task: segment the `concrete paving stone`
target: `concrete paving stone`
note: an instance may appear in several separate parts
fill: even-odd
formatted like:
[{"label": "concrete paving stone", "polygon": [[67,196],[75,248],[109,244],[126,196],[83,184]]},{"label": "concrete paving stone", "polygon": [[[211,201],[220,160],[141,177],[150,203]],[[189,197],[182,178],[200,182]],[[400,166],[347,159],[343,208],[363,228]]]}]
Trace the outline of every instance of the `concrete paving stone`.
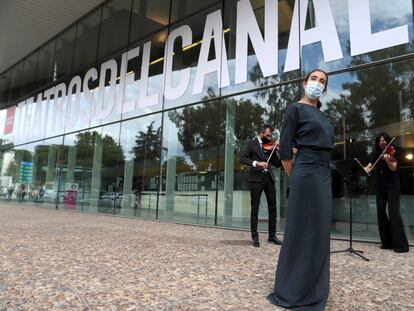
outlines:
[{"label": "concrete paving stone", "polygon": [[[273,288],[276,265],[280,247],[266,242],[267,234],[261,234],[261,248],[250,246],[250,232],[183,225],[169,223],[56,210],[36,207],[0,204],[0,311],[43,310],[117,311],[148,310],[175,311],[200,310],[283,310],[267,303],[266,296]],[[343,253],[331,255],[331,285],[327,311],[341,311],[414,310],[414,252],[397,254],[389,250],[381,250],[378,244],[354,242],[354,248],[363,250],[370,261],[366,262],[354,255]],[[332,240],[331,249],[340,250],[348,247],[348,242]]]}]

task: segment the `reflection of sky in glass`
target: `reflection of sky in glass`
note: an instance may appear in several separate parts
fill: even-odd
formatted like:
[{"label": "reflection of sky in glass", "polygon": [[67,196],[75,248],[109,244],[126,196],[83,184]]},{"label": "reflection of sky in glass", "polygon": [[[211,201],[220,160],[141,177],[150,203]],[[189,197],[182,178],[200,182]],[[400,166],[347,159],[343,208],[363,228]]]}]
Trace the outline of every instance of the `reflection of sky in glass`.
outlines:
[{"label": "reflection of sky in glass", "polygon": [[43,144],[46,145],[61,145],[63,141],[63,137],[61,136],[62,137],[57,137],[49,139],[44,140]]},{"label": "reflection of sky in glass", "polygon": [[116,144],[119,140],[120,123],[114,123],[116,124],[107,125],[102,128],[102,137],[108,136],[112,138]]},{"label": "reflection of sky in glass", "polygon": [[343,73],[341,74],[333,75],[329,77],[328,86],[328,91],[326,95],[321,98],[321,102],[324,103],[330,103],[328,102],[334,99],[338,99],[341,95],[345,95],[349,94],[349,91],[343,89],[343,84],[346,83],[351,83],[357,81],[357,80],[356,76],[351,73]]},{"label": "reflection of sky in glass", "polygon": [[[315,68],[320,68],[327,71],[331,71],[350,66],[352,58],[349,53],[349,39],[350,41],[349,27],[348,0],[331,0],[330,4],[342,51],[344,58],[331,62],[325,63],[320,42],[303,46],[302,53],[302,70],[303,74]],[[413,11],[411,1],[404,1],[400,0],[396,1],[380,0],[375,1],[370,1],[372,33],[378,32],[408,24],[408,30],[411,41],[414,37],[413,24]],[[402,51],[390,48],[386,51],[392,56],[396,56]],[[414,50],[412,45],[407,50],[407,52]]]},{"label": "reflection of sky in glass", "polygon": [[73,134],[65,135],[64,138],[64,145],[67,146],[74,146],[77,139],[76,137],[77,133],[75,133]]},{"label": "reflection of sky in glass", "polygon": [[[413,13],[412,2],[408,0],[393,0],[395,1],[379,0],[381,1],[375,0],[377,1],[370,1],[371,11],[372,32],[377,32],[385,30],[394,27],[400,26],[405,24],[410,23],[412,28],[412,13]],[[410,31],[412,34],[412,29]]]}]

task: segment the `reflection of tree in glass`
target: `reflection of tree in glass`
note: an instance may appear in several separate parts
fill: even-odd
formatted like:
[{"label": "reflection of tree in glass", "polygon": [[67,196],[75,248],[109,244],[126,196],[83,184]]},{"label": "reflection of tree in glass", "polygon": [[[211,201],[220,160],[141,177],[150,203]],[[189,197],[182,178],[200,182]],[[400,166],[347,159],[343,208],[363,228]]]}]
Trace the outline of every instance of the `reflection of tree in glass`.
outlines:
[{"label": "reflection of tree in glass", "polygon": [[94,149],[95,137],[99,135],[96,131],[92,132],[84,132],[76,134],[76,140],[74,143],[75,147],[76,145],[77,164],[84,167],[92,167]]},{"label": "reflection of tree in glass", "polygon": [[236,105],[235,112],[235,147],[235,153],[239,154],[245,146],[242,144],[253,138],[257,136],[259,130],[265,121],[264,122],[264,117],[266,114],[266,109],[259,104],[258,103],[254,103],[249,99],[244,100],[243,98],[237,101],[231,98],[223,100],[228,105]]},{"label": "reflection of tree in glass", "polygon": [[35,147],[35,154],[33,158],[33,177],[37,180],[33,180],[33,184],[37,185],[38,186],[43,185],[46,179],[48,161],[50,148],[54,148],[56,151],[55,157],[55,161],[58,155],[57,152],[59,146],[53,145],[39,145]]},{"label": "reflection of tree in glass", "polygon": [[[336,140],[342,142],[344,137],[344,124],[345,126],[345,135],[347,139],[347,153],[346,157],[356,157],[361,158],[361,156],[366,155],[367,150],[365,141],[362,145],[360,142],[364,140],[366,136],[366,131],[367,127],[366,120],[364,117],[364,108],[359,105],[352,105],[348,97],[342,94],[340,96],[325,103],[326,108],[324,112],[327,117],[334,127],[335,128]],[[335,159],[340,159],[344,158],[344,145],[340,145],[336,146],[333,157]],[[353,143],[349,145],[349,138],[352,138]]]},{"label": "reflection of tree in glass", "polygon": [[142,184],[143,190],[147,190],[148,186],[146,181],[146,177],[157,176],[159,173],[159,162],[161,154],[161,127],[155,128],[155,121],[152,121],[147,127],[146,131],[139,131],[138,135],[136,135],[135,146],[129,152],[134,155],[135,159],[134,171],[135,171],[134,175],[139,177],[136,185]]},{"label": "reflection of tree in glass", "polygon": [[15,161],[16,160],[11,160],[6,170],[6,176],[12,176],[13,180],[13,182],[17,182],[18,181],[19,173],[19,167]]},{"label": "reflection of tree in glass", "polygon": [[[414,76],[412,69],[412,63],[409,61],[399,61],[366,69],[358,70],[354,72],[357,81],[344,84],[343,88],[349,91],[349,95],[348,99],[352,104],[363,106],[367,112],[367,124],[371,130],[391,123],[400,121],[400,92],[404,93],[409,92],[413,82]],[[408,45],[404,45],[391,49],[383,49],[374,53],[357,56],[352,59],[351,64],[354,65],[369,63],[378,59],[388,59],[393,56],[406,54],[410,53]],[[407,99],[402,104],[402,109],[407,108],[412,109],[412,98]]]},{"label": "reflection of tree in glass", "polygon": [[[301,83],[295,83],[293,84],[284,84],[271,88],[260,90],[256,93],[257,98],[266,99],[268,107],[266,109],[265,113],[262,115],[263,121],[272,125],[280,131],[282,123],[285,109],[288,104],[296,102],[301,98]],[[274,85],[281,82],[272,77],[263,77],[259,64],[256,64],[253,68],[250,74],[250,80],[258,87],[264,87]]]},{"label": "reflection of tree in glass", "polygon": [[[227,106],[235,106],[235,112],[234,133],[228,132],[227,135],[234,135],[235,141],[243,141],[253,138],[257,133],[257,131],[263,122],[262,116],[265,109],[258,104],[253,103],[249,100],[240,99],[239,101],[230,98],[222,100],[224,105],[214,102],[187,107],[169,112],[168,116],[178,129],[178,139],[182,145],[185,152],[195,166],[194,170],[208,170],[216,166],[217,150],[217,145],[225,143],[226,133],[225,115]],[[203,99],[208,99],[216,97],[213,91],[209,89],[208,96]],[[239,144],[235,143],[235,153],[239,152]],[[182,157],[181,161],[185,160]]]},{"label": "reflection of tree in glass", "polygon": [[182,109],[170,111],[168,115],[170,119],[176,126],[178,130],[178,139],[182,146],[184,151],[194,165],[196,170],[208,170],[211,166],[215,167],[217,155],[217,147],[220,130],[223,126],[220,121],[220,105],[216,102],[210,103],[186,107]]},{"label": "reflection of tree in glass", "polygon": [[[372,141],[367,144],[367,139],[372,140],[372,136],[382,127],[392,123],[400,122],[402,119],[403,111],[405,111],[405,118],[412,117],[413,101],[412,96],[404,96],[404,94],[410,93],[414,80],[414,76],[411,63],[406,61],[401,61],[358,70],[349,73],[355,77],[355,81],[343,83],[342,87],[345,93],[327,103],[325,112],[329,117],[335,128],[340,129],[341,137],[343,134],[343,123],[345,123],[346,136],[354,140],[353,144],[349,146],[348,150],[350,154],[358,155],[360,157],[368,157],[369,149],[372,145]],[[387,59],[396,54],[395,50],[385,49],[374,53],[356,56],[352,59],[351,64],[354,65],[369,63],[378,59]],[[397,54],[405,54],[409,52],[407,46],[402,46]]]},{"label": "reflection of tree in glass", "polygon": [[139,131],[139,134],[136,136],[135,145],[130,152],[135,155],[135,159],[138,160],[150,159],[154,160],[159,161],[160,157],[161,145],[161,126],[156,129],[154,127],[155,120],[147,126],[146,132],[142,131]]},{"label": "reflection of tree in glass", "polygon": [[[76,149],[77,155],[77,164],[86,167],[92,167],[95,141],[95,139],[101,136],[98,132],[94,131],[90,132],[83,132],[76,135],[77,140],[75,142]],[[124,157],[122,147],[116,143],[112,137],[106,134],[102,139],[102,166],[116,166],[119,161],[123,161]]]}]

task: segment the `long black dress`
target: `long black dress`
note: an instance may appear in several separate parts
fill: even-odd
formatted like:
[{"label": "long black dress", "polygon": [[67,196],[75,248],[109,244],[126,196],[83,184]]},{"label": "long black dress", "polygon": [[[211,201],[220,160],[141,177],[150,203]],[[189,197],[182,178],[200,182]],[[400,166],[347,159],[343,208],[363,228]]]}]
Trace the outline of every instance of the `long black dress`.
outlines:
[{"label": "long black dress", "polygon": [[324,310],[329,294],[329,267],[330,235],[332,208],[332,198],[330,160],[334,137],[334,128],[318,108],[307,104],[293,103],[287,107],[285,114],[279,145],[280,159],[285,160],[292,159],[292,146],[299,149],[295,159],[289,185],[290,189],[283,242],[279,257],[276,275],[274,293],[269,294],[268,298],[273,304],[294,310]]}]

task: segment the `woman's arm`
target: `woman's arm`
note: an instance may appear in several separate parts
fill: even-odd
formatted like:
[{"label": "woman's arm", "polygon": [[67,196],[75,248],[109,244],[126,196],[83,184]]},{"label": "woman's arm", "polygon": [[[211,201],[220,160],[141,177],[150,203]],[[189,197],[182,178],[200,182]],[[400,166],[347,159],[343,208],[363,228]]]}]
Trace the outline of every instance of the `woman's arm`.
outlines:
[{"label": "woman's arm", "polygon": [[283,166],[285,171],[289,177],[291,176],[293,165],[293,159],[288,159],[290,160],[281,160]]},{"label": "woman's arm", "polygon": [[286,109],[283,121],[282,127],[279,144],[279,149],[280,159],[285,170],[288,176],[290,177],[292,173],[293,165],[293,158],[297,151],[294,141],[296,133],[296,128],[298,120],[298,114],[297,107],[291,103]]}]

